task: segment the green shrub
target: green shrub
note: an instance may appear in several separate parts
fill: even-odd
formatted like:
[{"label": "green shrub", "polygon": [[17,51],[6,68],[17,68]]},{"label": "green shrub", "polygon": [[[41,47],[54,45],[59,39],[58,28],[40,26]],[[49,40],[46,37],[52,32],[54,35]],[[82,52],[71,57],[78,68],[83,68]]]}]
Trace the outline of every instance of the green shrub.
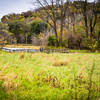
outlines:
[{"label": "green shrub", "polygon": [[64,47],[68,47],[68,40],[63,40],[62,43],[63,48]]},{"label": "green shrub", "polygon": [[98,41],[98,48],[100,48],[100,38]]},{"label": "green shrub", "polygon": [[95,39],[86,39],[86,44],[85,45],[93,52],[95,52],[98,48],[98,41]]},{"label": "green shrub", "polygon": [[56,46],[57,40],[55,36],[53,35],[52,35],[48,37],[48,45],[51,46]]}]

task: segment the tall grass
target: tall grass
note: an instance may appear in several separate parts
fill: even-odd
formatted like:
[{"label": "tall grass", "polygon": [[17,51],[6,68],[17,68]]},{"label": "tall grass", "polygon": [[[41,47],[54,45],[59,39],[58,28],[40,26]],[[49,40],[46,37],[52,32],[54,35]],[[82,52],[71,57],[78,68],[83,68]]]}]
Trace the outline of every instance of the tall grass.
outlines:
[{"label": "tall grass", "polygon": [[[100,61],[100,55],[95,53],[94,55],[93,53],[87,54],[80,53],[72,54],[58,54],[53,53],[55,54],[36,53],[32,54],[28,53],[12,53],[0,52],[0,100],[99,100],[100,96],[100,67],[99,69],[100,64],[99,59]],[[95,63],[93,60],[96,56]],[[88,70],[87,69],[87,65],[88,67],[89,65]]]},{"label": "tall grass", "polygon": [[88,95],[87,100],[91,100],[91,94],[92,82],[93,78],[92,80],[94,74],[95,68],[95,62],[94,62],[91,69],[89,71],[88,76],[89,74],[89,78],[88,91]]}]

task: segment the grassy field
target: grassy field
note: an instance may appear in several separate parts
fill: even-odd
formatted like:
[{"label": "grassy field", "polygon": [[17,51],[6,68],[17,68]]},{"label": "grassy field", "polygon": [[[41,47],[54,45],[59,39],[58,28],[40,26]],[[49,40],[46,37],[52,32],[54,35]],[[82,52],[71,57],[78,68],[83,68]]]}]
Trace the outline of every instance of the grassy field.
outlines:
[{"label": "grassy field", "polygon": [[98,53],[73,53],[63,54],[55,53],[51,54],[41,53],[8,53],[0,51],[0,100],[100,100],[100,54]]}]

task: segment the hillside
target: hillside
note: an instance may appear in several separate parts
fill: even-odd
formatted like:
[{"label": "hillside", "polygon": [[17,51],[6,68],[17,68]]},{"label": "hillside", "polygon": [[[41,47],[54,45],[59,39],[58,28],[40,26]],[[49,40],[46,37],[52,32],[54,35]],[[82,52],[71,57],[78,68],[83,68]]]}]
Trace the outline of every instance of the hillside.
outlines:
[{"label": "hillside", "polygon": [[[93,49],[94,52],[95,50],[95,49],[99,48],[99,42],[100,32],[99,28],[100,22],[100,11],[99,2],[95,3],[93,2],[88,3],[90,2],[73,1],[75,2],[64,3],[64,4],[59,6],[55,5],[44,5],[44,6],[34,10],[35,11],[30,11],[24,12],[20,14],[12,14],[6,15],[1,18],[0,28],[1,38],[2,38],[1,42],[4,42],[0,44],[15,44],[13,43],[24,44],[22,43],[37,45],[54,46],[61,46],[70,48],[75,49],[75,48],[80,49]],[[93,44],[97,45],[94,47],[91,45]],[[9,40],[8,38],[9,36]]]}]

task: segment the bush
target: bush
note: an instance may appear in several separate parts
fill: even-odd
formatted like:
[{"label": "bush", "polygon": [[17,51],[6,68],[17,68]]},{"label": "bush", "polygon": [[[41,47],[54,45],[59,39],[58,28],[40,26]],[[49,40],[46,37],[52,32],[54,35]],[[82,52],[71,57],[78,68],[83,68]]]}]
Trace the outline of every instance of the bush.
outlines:
[{"label": "bush", "polygon": [[95,52],[98,48],[98,41],[95,39],[87,39],[87,45],[89,49],[93,52]]},{"label": "bush", "polygon": [[51,46],[56,46],[57,40],[55,36],[53,35],[52,35],[48,37],[48,45]]},{"label": "bush", "polygon": [[100,48],[100,38],[98,41],[98,48]]},{"label": "bush", "polygon": [[62,43],[63,48],[64,47],[68,47],[68,40],[63,40]]}]

